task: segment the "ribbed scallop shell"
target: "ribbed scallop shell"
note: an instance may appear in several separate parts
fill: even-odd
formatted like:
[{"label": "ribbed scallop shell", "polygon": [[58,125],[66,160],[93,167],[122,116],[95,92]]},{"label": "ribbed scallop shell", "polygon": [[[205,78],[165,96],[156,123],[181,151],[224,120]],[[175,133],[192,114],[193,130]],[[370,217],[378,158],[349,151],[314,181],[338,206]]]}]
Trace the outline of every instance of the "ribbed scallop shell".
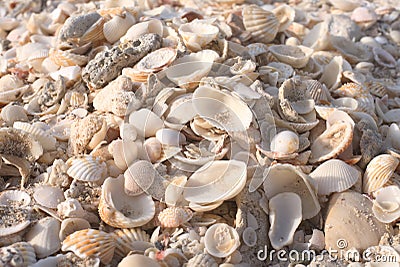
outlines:
[{"label": "ribbed scallop shell", "polygon": [[116,247],[115,252],[117,256],[124,257],[131,251],[137,251],[144,252],[148,248],[154,246],[150,242],[150,238],[148,234],[144,231],[139,228],[132,228],[128,229],[119,229],[113,232],[114,238],[116,241]]},{"label": "ribbed scallop shell", "polygon": [[30,134],[38,141],[39,141],[43,148],[43,149],[48,150],[55,150],[56,148],[56,140],[54,137],[43,130],[31,124],[24,122],[23,122],[18,121],[13,124],[13,128],[21,130]]},{"label": "ribbed scallop shell", "polygon": [[278,31],[281,32],[286,30],[291,24],[294,20],[295,16],[295,9],[292,7],[284,4],[282,5],[281,5],[272,10],[272,11],[277,18],[279,22],[279,27]]},{"label": "ribbed scallop shell", "polygon": [[274,40],[279,30],[280,24],[276,16],[271,12],[263,9],[255,5],[251,5],[249,6],[245,6],[242,11],[243,21],[246,31],[251,32],[252,38],[254,41],[268,44],[273,40]]},{"label": "ribbed scallop shell", "polygon": [[18,267],[26,267],[30,266],[36,262],[36,256],[34,248],[27,242],[19,242],[13,244],[9,246],[0,248],[0,260],[1,266]]},{"label": "ribbed scallop shell", "polygon": [[83,259],[90,257],[99,257],[101,261],[104,265],[110,263],[113,257],[115,248],[115,241],[113,235],[105,232],[93,229],[86,229],[75,232],[66,237],[62,244],[62,251],[72,251],[78,256]]},{"label": "ribbed scallop shell", "polygon": [[193,214],[193,213],[190,209],[179,207],[170,207],[165,209],[159,213],[158,218],[160,222],[162,227],[172,228],[177,227],[187,222],[192,218]]},{"label": "ribbed scallop shell", "polygon": [[393,156],[388,154],[384,154],[377,156],[371,160],[368,164],[363,177],[363,192],[368,194],[372,192],[377,190],[385,185],[389,180],[391,178],[399,163],[399,160]]},{"label": "ribbed scallop shell", "polygon": [[65,67],[77,65],[81,66],[85,65],[88,61],[88,57],[86,56],[75,54],[67,51],[50,49],[49,56],[52,61],[59,66],[61,66]]},{"label": "ribbed scallop shell", "polygon": [[302,68],[306,66],[314,50],[305,46],[275,45],[273,45],[269,47],[269,50],[272,54],[274,56],[280,61],[289,65],[295,68]]},{"label": "ribbed scallop shell", "polygon": [[321,101],[328,101],[331,97],[329,92],[326,87],[327,86],[322,85],[319,81],[315,80],[309,80],[305,81],[307,88],[307,90],[310,95],[314,100],[317,103]]},{"label": "ribbed scallop shell", "polygon": [[103,28],[105,23],[105,19],[103,18],[99,18],[91,27],[87,29],[85,33],[79,38],[79,42],[80,44],[93,43],[104,41],[105,37],[103,32]]},{"label": "ribbed scallop shell", "polygon": [[69,167],[66,173],[73,178],[79,180],[79,181],[94,182],[105,178],[107,174],[107,166],[105,162],[99,158],[94,157],[90,155],[81,155],[83,156],[78,156],[68,159],[66,163]]},{"label": "ribbed scallop shell", "polygon": [[344,191],[354,185],[361,177],[361,172],[344,162],[340,160],[336,159],[332,159],[325,162],[320,165],[311,173],[310,172],[310,177],[316,181],[319,195],[328,195],[333,192],[340,192]]},{"label": "ribbed scallop shell", "polygon": [[19,243],[14,243],[14,244],[10,246],[19,250],[21,255],[23,259],[23,266],[30,266],[36,262],[36,254],[34,248],[30,243],[26,242],[17,242]]},{"label": "ribbed scallop shell", "polygon": [[103,29],[103,33],[106,40],[112,44],[119,40],[123,35],[125,35],[129,28],[135,23],[135,19],[133,15],[128,12],[126,12],[121,16],[117,15],[115,16],[110,20],[105,23]]},{"label": "ribbed scallop shell", "polygon": [[189,260],[187,263],[186,267],[218,267],[218,265],[216,261],[212,256],[207,253],[202,253],[196,255],[190,259]]},{"label": "ribbed scallop shell", "polygon": [[34,161],[38,159],[43,153],[43,148],[41,144],[37,141],[36,141],[32,135],[25,132],[21,130],[10,128],[0,128],[0,154],[10,155],[19,157],[23,157],[30,161]]}]

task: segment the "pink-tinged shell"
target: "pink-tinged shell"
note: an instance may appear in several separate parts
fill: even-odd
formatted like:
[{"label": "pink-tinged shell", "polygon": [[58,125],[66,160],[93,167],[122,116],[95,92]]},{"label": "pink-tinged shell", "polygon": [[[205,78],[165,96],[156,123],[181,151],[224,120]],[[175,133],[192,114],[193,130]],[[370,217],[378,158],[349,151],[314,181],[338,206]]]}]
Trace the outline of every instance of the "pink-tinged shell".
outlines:
[{"label": "pink-tinged shell", "polygon": [[168,208],[163,210],[158,216],[158,218],[160,222],[162,227],[172,228],[177,227],[187,222],[192,218],[193,214],[191,210],[186,208],[178,207],[170,207]]},{"label": "pink-tinged shell", "polygon": [[377,190],[385,185],[389,180],[392,176],[394,172],[399,164],[399,160],[395,157],[391,155],[387,154],[384,154],[377,156],[371,160],[367,166],[363,179],[363,192],[368,194],[372,192]]},{"label": "pink-tinged shell", "polygon": [[354,9],[351,16],[351,19],[357,23],[372,22],[377,22],[375,21],[379,18],[378,17],[374,10],[371,9],[366,7],[359,7],[355,9]]},{"label": "pink-tinged shell", "polygon": [[101,261],[104,265],[110,263],[113,257],[115,248],[115,241],[114,237],[110,234],[105,232],[93,229],[85,229],[76,232],[66,237],[67,238],[63,241],[62,248],[63,251],[70,251],[74,252],[77,256],[83,259],[90,257],[99,257]]},{"label": "pink-tinged shell", "polygon": [[127,256],[130,251],[144,252],[148,248],[155,246],[150,242],[150,238],[148,234],[144,231],[139,228],[130,228],[128,229],[118,229],[112,233],[116,242],[116,247],[115,252],[117,256],[123,257]]}]

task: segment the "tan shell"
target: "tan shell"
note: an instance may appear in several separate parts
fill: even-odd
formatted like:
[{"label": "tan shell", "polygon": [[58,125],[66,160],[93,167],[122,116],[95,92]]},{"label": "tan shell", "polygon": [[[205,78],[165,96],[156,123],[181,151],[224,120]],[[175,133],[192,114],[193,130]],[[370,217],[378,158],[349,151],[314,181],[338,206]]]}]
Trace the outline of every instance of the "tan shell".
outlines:
[{"label": "tan shell", "polygon": [[214,39],[216,38],[219,32],[219,28],[208,23],[196,20],[189,23],[183,24],[179,27],[178,31],[182,38],[186,46],[191,50],[195,52],[199,51],[203,48]]},{"label": "tan shell", "polygon": [[192,218],[193,214],[191,210],[186,208],[178,207],[170,207],[166,209],[165,209],[159,213],[158,218],[160,222],[162,227],[171,228],[177,227],[187,222]]},{"label": "tan shell", "polygon": [[278,133],[272,138],[270,146],[271,151],[285,154],[289,154],[297,152],[299,148],[299,139],[298,135],[294,132],[290,131],[283,131]]},{"label": "tan shell", "polygon": [[368,194],[377,190],[384,186],[389,180],[392,176],[394,172],[399,164],[399,160],[395,157],[391,155],[387,154],[382,154],[384,155],[379,155],[372,159],[368,164],[363,177],[363,192]]},{"label": "tan shell", "polygon": [[292,7],[285,4],[281,5],[280,5],[274,9],[272,11],[278,20],[279,21],[279,25],[278,32],[282,32],[286,30],[291,24],[294,20],[295,16],[295,9]]},{"label": "tan shell", "polygon": [[147,223],[154,217],[155,211],[155,204],[151,197],[146,194],[142,194],[138,196],[130,196],[124,193],[124,178],[122,175],[117,178],[107,178],[102,185],[102,192],[99,207],[99,214],[102,220],[113,227],[124,228],[128,228],[141,226]]},{"label": "tan shell", "polygon": [[155,246],[150,242],[150,236],[144,231],[139,228],[132,228],[128,229],[120,229],[113,232],[114,239],[116,240],[116,247],[115,252],[117,256],[123,257],[127,256],[129,252],[133,251],[137,251],[144,252],[147,248]]},{"label": "tan shell", "polygon": [[269,47],[269,51],[280,61],[289,65],[295,68],[302,68],[306,66],[314,50],[310,48],[305,46],[275,45],[273,45]]},{"label": "tan shell", "polygon": [[0,195],[0,205],[4,206],[8,206],[25,207],[29,205],[31,201],[29,194],[24,191],[16,190],[5,190],[7,191],[3,191]]},{"label": "tan shell", "polygon": [[161,21],[157,19],[150,19],[150,20],[138,23],[130,27],[126,34],[119,39],[122,43],[129,40],[134,40],[138,38],[140,36],[147,33],[153,33],[157,34],[161,36],[163,35],[163,25]]},{"label": "tan shell", "polygon": [[217,267],[222,265],[218,265],[214,258],[210,255],[206,253],[200,253],[202,254],[198,254],[193,257],[188,261],[186,266],[189,267],[207,266],[208,267]]},{"label": "tan shell", "polygon": [[280,25],[280,23],[274,13],[265,10],[255,5],[251,5],[249,6],[245,6],[242,11],[243,21],[246,31],[250,32],[253,40],[257,42],[265,43],[267,44],[274,40],[278,32]]},{"label": "tan shell", "polygon": [[27,242],[18,242],[9,246],[0,248],[0,253],[1,263],[5,266],[32,266],[37,261],[35,251],[32,245]]},{"label": "tan shell", "polygon": [[74,252],[77,256],[83,259],[90,257],[99,257],[102,263],[106,264],[110,263],[113,257],[115,248],[115,241],[112,234],[106,233],[105,232],[93,229],[86,229],[77,231],[67,237],[63,242],[61,250],[66,251],[70,251]]},{"label": "tan shell", "polygon": [[351,11],[360,6],[360,2],[356,0],[329,0],[330,3],[335,7],[343,11]]},{"label": "tan shell", "polygon": [[0,154],[8,155],[12,156],[23,157],[30,161],[34,161],[38,159],[43,153],[43,149],[40,143],[35,140],[33,136],[27,133],[20,130],[9,128],[0,128]]},{"label": "tan shell", "polygon": [[280,249],[286,245],[290,245],[293,241],[294,234],[297,228],[302,220],[302,203],[301,199],[297,194],[290,192],[284,192],[276,195],[269,200],[269,217],[271,225],[269,231],[269,237],[271,244],[274,249]]},{"label": "tan shell", "polygon": [[63,190],[57,187],[55,187],[47,185],[42,185],[35,187],[33,195],[34,198],[37,203],[42,206],[53,209],[57,208],[57,205],[65,200]]},{"label": "tan shell", "polygon": [[239,236],[236,230],[232,227],[224,223],[217,223],[208,228],[205,234],[204,241],[205,247],[208,253],[215,257],[222,258],[226,257],[233,253],[240,245]]},{"label": "tan shell", "polygon": [[13,128],[21,130],[30,134],[38,141],[39,141],[43,148],[43,149],[48,150],[55,150],[56,148],[56,140],[54,137],[38,127],[35,127],[34,125],[24,122],[23,122],[18,121],[13,124]]},{"label": "tan shell", "polygon": [[9,126],[13,125],[14,122],[19,121],[28,121],[27,113],[24,108],[19,106],[13,105],[8,105],[4,107],[3,107],[1,111],[0,116],[7,124]]},{"label": "tan shell", "polygon": [[390,223],[397,220],[400,216],[400,188],[394,185],[393,186],[389,186],[378,189],[375,193],[375,200],[373,200],[373,205],[372,210],[375,217],[380,221],[384,223]]},{"label": "tan shell", "polygon": [[157,263],[158,262],[146,256],[137,254],[133,254],[126,257],[118,264],[118,267],[128,267],[137,266],[156,267],[161,267],[161,265]]},{"label": "tan shell", "polygon": [[67,67],[76,65],[81,66],[85,65],[88,61],[88,57],[87,56],[75,54],[67,51],[50,49],[49,56],[49,57],[53,62],[59,66]]},{"label": "tan shell", "polygon": [[[348,191],[340,193],[334,193],[329,202],[324,232],[325,232],[325,247],[331,249],[340,250],[342,249],[347,250],[351,248],[355,248],[362,251],[371,246],[378,244],[381,237],[386,231],[386,225],[378,221],[372,214],[372,202],[366,197],[359,193],[352,191]],[[345,242],[338,242],[338,240],[345,240]]]},{"label": "tan shell", "polygon": [[134,17],[131,13],[127,12],[125,14],[119,15],[114,16],[112,19],[104,23],[103,29],[103,33],[106,40],[111,43],[115,43],[117,41],[123,36],[125,35],[128,30],[136,21]]},{"label": "tan shell", "polygon": [[86,219],[80,218],[67,218],[62,221],[60,230],[59,235],[59,237],[61,241],[65,240],[66,237],[73,233],[84,229],[88,229],[90,228],[90,224]]},{"label": "tan shell", "polygon": [[69,167],[66,173],[73,178],[79,180],[79,181],[94,182],[105,179],[107,174],[107,166],[105,162],[101,158],[97,158],[90,155],[81,155],[83,156],[78,156],[68,159],[66,163]]},{"label": "tan shell", "polygon": [[346,190],[353,186],[361,177],[361,172],[355,168],[340,160],[336,159],[332,159],[325,162],[320,165],[311,173],[310,172],[310,177],[316,181],[319,195],[328,195],[334,192],[341,192]]},{"label": "tan shell", "polygon": [[315,50],[313,51],[318,51],[325,50],[330,44],[329,24],[328,21],[324,21],[317,24],[305,35],[303,41],[303,45],[311,48]]}]

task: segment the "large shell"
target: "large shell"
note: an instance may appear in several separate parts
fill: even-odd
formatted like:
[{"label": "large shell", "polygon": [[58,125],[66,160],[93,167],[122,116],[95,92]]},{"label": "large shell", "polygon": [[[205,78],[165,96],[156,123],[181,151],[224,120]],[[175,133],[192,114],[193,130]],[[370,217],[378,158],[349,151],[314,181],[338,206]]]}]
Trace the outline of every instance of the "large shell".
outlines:
[{"label": "large shell", "polygon": [[129,228],[141,226],[147,223],[154,217],[155,211],[155,204],[151,197],[146,194],[142,194],[138,196],[130,196],[124,193],[124,176],[120,175],[118,178],[107,178],[103,184],[99,207],[99,213],[102,220],[113,227],[124,228]]},{"label": "large shell", "polygon": [[311,173],[310,172],[310,177],[316,181],[319,195],[328,195],[334,192],[341,192],[346,190],[353,186],[361,177],[361,172],[344,162],[340,160],[336,159],[332,159],[325,162],[320,165]]},{"label": "large shell", "polygon": [[101,158],[97,158],[90,155],[81,155],[83,156],[78,156],[70,158],[66,162],[69,167],[66,173],[73,178],[82,181],[91,182],[95,182],[99,180],[105,179],[107,174],[107,166],[105,162]]},{"label": "large shell", "polygon": [[183,24],[179,27],[178,31],[182,38],[186,46],[191,50],[195,52],[199,51],[214,39],[215,39],[219,32],[219,28],[208,23],[196,20],[189,23]]},{"label": "large shell", "polygon": [[0,128],[0,153],[2,154],[20,157],[23,157],[30,161],[37,160],[43,153],[43,148],[39,142],[35,140],[33,136],[20,130],[9,128]]},{"label": "large shell", "polygon": [[135,23],[135,19],[133,15],[131,13],[127,12],[125,14],[119,15],[114,16],[112,19],[104,23],[103,29],[103,33],[106,40],[111,43],[115,43],[117,41],[124,35],[125,35],[129,28]]},{"label": "large shell", "polygon": [[277,164],[265,169],[263,176],[265,177],[264,186],[265,195],[270,199],[279,193],[292,192],[300,196],[302,205],[302,215],[303,219],[308,219],[314,217],[320,210],[320,206],[313,187],[311,178],[296,167],[289,164]]},{"label": "large shell", "polygon": [[263,9],[255,5],[251,5],[249,6],[245,6],[242,11],[243,21],[246,31],[250,32],[253,40],[257,42],[265,43],[267,44],[274,40],[279,30],[280,24],[276,16],[271,12]]},{"label": "large shell", "polygon": [[228,132],[235,131],[245,131],[249,126],[252,120],[252,113],[249,107],[243,101],[238,98],[233,96],[227,92],[222,91],[211,87],[201,86],[193,93],[192,101],[194,108],[199,115],[215,127]]},{"label": "large shell", "polygon": [[148,109],[143,108],[130,114],[129,119],[129,123],[134,126],[134,127],[139,135],[143,137],[147,137],[154,136],[158,130],[162,128],[163,126],[163,121],[153,112]]},{"label": "large shell", "polygon": [[18,121],[14,123],[13,128],[21,130],[30,134],[38,141],[39,141],[43,148],[43,149],[48,150],[55,150],[56,148],[56,139],[52,136],[43,130],[38,127],[35,127],[34,125],[24,122],[20,122]]},{"label": "large shell", "polygon": [[186,208],[178,207],[170,207],[160,212],[158,216],[158,220],[160,221],[162,227],[172,228],[177,227],[187,222],[192,218],[193,214],[191,210]]},{"label": "large shell", "polygon": [[269,47],[269,51],[280,61],[289,65],[295,68],[302,68],[306,66],[314,50],[310,48],[305,46],[275,45],[273,45]]},{"label": "large shell", "polygon": [[376,218],[380,221],[384,223],[390,223],[397,220],[400,216],[400,188],[394,185],[392,186],[388,186],[380,189],[376,191],[375,196],[376,197],[373,201],[373,205],[372,210]]},{"label": "large shell", "polygon": [[74,252],[77,256],[83,259],[90,257],[96,257],[100,258],[101,262],[105,264],[110,263],[113,257],[115,248],[115,241],[112,234],[106,233],[105,232],[93,229],[85,229],[83,230],[77,231],[67,237],[63,242],[61,250],[66,251],[70,251]]},{"label": "large shell", "polygon": [[157,263],[158,262],[146,256],[137,254],[133,254],[126,257],[118,264],[118,267],[128,267],[137,266],[156,267],[161,267],[161,265]]},{"label": "large shell", "polygon": [[363,181],[363,192],[368,194],[372,192],[377,190],[385,185],[389,180],[391,178],[399,163],[399,160],[395,157],[391,155],[387,154],[382,154],[384,155],[379,155],[372,159],[367,166],[364,174]]},{"label": "large shell", "polygon": [[208,228],[205,234],[205,238],[204,242],[207,252],[213,256],[220,258],[226,257],[233,253],[240,245],[239,236],[236,230],[232,227],[224,223],[217,223]]},{"label": "large shell", "polygon": [[65,200],[63,190],[57,187],[55,187],[47,185],[40,185],[40,186],[35,187],[33,196],[36,202],[40,205],[49,208],[53,209],[57,208],[57,205]]},{"label": "large shell", "polygon": [[[351,191],[347,191],[345,192],[333,194],[330,200],[325,224],[325,247],[328,249],[333,249],[337,250],[355,248],[358,250],[364,250],[369,247],[378,244],[381,237],[386,231],[386,225],[378,221],[372,214],[372,203],[368,198],[357,192]],[[339,242],[339,240],[345,240],[345,242]]]},{"label": "large shell", "polygon": [[116,241],[116,247],[115,252],[117,256],[124,257],[131,251],[137,251],[144,252],[147,248],[155,246],[150,242],[150,236],[144,231],[139,228],[131,228],[129,229],[120,229],[113,232],[114,238]]},{"label": "large shell", "polygon": [[302,220],[302,215],[301,198],[297,194],[290,192],[284,192],[276,195],[269,200],[269,212],[270,224],[269,237],[271,244],[274,249],[280,249],[286,245],[290,245],[293,241],[293,237],[296,230]]}]

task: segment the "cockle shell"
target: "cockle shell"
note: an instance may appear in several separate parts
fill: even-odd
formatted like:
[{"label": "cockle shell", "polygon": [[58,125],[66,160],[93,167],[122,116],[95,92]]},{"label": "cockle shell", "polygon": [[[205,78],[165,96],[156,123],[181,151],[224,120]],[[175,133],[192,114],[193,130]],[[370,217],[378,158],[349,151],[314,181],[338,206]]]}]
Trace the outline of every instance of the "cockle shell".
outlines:
[{"label": "cockle shell", "polygon": [[343,66],[343,58],[340,56],[335,56],[324,68],[323,74],[322,75],[319,81],[323,84],[327,85],[326,86],[329,90],[333,90],[337,88],[340,82],[342,76]]},{"label": "cockle shell", "polygon": [[64,201],[65,199],[63,190],[57,187],[55,187],[47,185],[42,185],[35,187],[33,196],[36,202],[40,205],[48,208],[55,209],[59,203]]},{"label": "cockle shell", "polygon": [[293,237],[296,230],[302,220],[302,204],[301,199],[296,193],[288,192],[284,192],[276,195],[269,200],[269,212],[270,224],[269,237],[271,244],[274,249],[280,249],[286,245],[290,245],[293,241]]},{"label": "cockle shell", "polygon": [[178,207],[170,207],[166,209],[165,209],[159,213],[158,218],[160,222],[162,227],[172,228],[177,227],[187,222],[192,218],[193,214],[191,210],[186,208]]},{"label": "cockle shell", "polygon": [[150,242],[150,236],[144,231],[139,228],[131,228],[129,229],[121,229],[117,230],[112,233],[116,242],[116,247],[115,252],[117,256],[124,257],[131,251],[139,251],[144,252],[147,248],[155,246]]},{"label": "cockle shell", "polygon": [[0,248],[0,263],[3,266],[22,266],[20,267],[30,266],[36,262],[36,256],[34,248],[29,243],[25,242],[19,242],[13,244],[9,246]]},{"label": "cockle shell", "polygon": [[372,210],[376,218],[380,221],[384,223],[390,223],[397,220],[400,216],[400,188],[394,185],[393,186],[389,186],[378,189],[375,193],[375,200],[373,200],[373,205]]},{"label": "cockle shell", "polygon": [[23,191],[17,190],[6,190],[8,191],[3,191],[0,195],[0,205],[4,206],[8,206],[25,207],[29,205],[31,201],[29,194]]},{"label": "cockle shell", "polygon": [[295,16],[295,10],[293,7],[283,4],[284,5],[280,5],[274,9],[272,11],[278,20],[279,21],[279,25],[278,32],[282,32],[286,30],[291,24],[294,20]]},{"label": "cockle shell", "polygon": [[229,256],[231,254],[239,247],[240,243],[239,236],[236,230],[232,227],[224,223],[217,223],[208,228],[205,234],[204,241],[205,247],[208,253],[215,257],[222,258]]},{"label": "cockle shell", "polygon": [[21,130],[30,134],[38,141],[39,141],[43,148],[43,149],[48,150],[55,150],[56,148],[56,139],[51,135],[45,131],[31,124],[24,122],[17,121],[13,124],[13,128]]},{"label": "cockle shell", "polygon": [[110,263],[113,257],[115,248],[115,241],[112,234],[106,233],[105,232],[93,229],[85,229],[83,230],[77,231],[67,237],[63,242],[61,250],[66,251],[70,251],[74,252],[77,256],[83,259],[90,257],[99,257],[102,263],[106,264]]},{"label": "cockle shell", "polygon": [[213,126],[228,132],[245,131],[249,126],[252,120],[252,113],[248,106],[240,99],[226,92],[212,88],[213,87],[200,86],[193,94],[192,101],[194,108],[199,115]]},{"label": "cockle shell", "polygon": [[295,68],[302,68],[306,66],[314,50],[310,48],[305,46],[275,45],[273,45],[269,47],[269,51],[280,61],[289,65]]},{"label": "cockle shell", "polygon": [[126,257],[118,264],[118,267],[126,267],[137,266],[156,267],[161,267],[161,265],[157,263],[158,262],[146,256],[138,254],[134,254]]},{"label": "cockle shell", "polygon": [[107,166],[105,162],[101,158],[97,158],[90,155],[81,155],[83,156],[78,156],[68,159],[66,163],[69,167],[66,173],[73,178],[79,180],[79,181],[94,182],[105,179],[107,174]]},{"label": "cockle shell", "polygon": [[49,56],[49,57],[56,65],[65,67],[72,66],[76,65],[81,66],[85,65],[88,61],[88,57],[83,55],[75,54],[67,51],[50,49]]},{"label": "cockle shell", "polygon": [[129,228],[141,226],[147,223],[154,217],[155,211],[155,204],[151,197],[144,193],[137,196],[130,196],[124,193],[124,176],[121,175],[117,178],[107,178],[102,185],[102,192],[99,207],[99,214],[102,220],[113,227],[124,228]]},{"label": "cockle shell", "polygon": [[191,50],[195,52],[200,51],[203,47],[209,43],[214,39],[215,39],[219,31],[218,27],[214,26],[210,24],[196,19],[189,23],[183,24],[179,27],[178,31],[182,38],[186,46]]},{"label": "cockle shell", "polygon": [[389,180],[392,176],[394,172],[399,164],[399,160],[395,157],[391,155],[387,154],[383,154],[377,156],[371,160],[368,164],[364,174],[363,181],[363,192],[368,194],[377,190],[385,185]]},{"label": "cockle shell", "polygon": [[274,13],[265,10],[255,5],[250,5],[244,7],[242,11],[243,21],[246,31],[250,31],[253,41],[259,42],[267,44],[274,40],[278,32],[280,25],[280,23]]},{"label": "cockle shell", "polygon": [[103,33],[106,40],[111,43],[114,43],[127,33],[128,30],[136,21],[134,17],[131,13],[127,12],[123,13],[125,14],[120,15],[116,15],[110,20],[104,23],[103,29]]}]

